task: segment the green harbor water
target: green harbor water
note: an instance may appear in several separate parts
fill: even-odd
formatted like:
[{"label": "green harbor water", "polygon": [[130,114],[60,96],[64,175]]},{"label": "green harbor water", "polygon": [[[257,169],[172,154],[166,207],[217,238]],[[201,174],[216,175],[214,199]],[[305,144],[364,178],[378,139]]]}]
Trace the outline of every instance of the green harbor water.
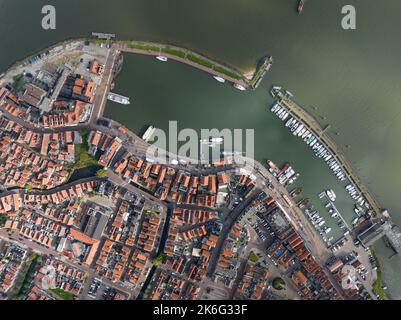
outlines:
[{"label": "green harbor water", "polygon": [[[296,183],[304,187],[304,196],[309,197],[323,215],[325,211],[316,194],[327,187],[333,188],[337,194],[336,205],[347,220],[352,220],[351,200],[323,162],[315,158],[305,144],[290,134],[268,110],[273,102],[267,90],[273,84],[281,85],[295,94],[295,99],[318,119],[323,125],[330,124],[329,132],[342,148],[380,203],[389,210],[395,221],[401,224],[401,205],[398,200],[401,181],[401,146],[398,142],[401,132],[401,66],[399,62],[401,43],[398,36],[401,29],[401,2],[394,0],[307,0],[302,16],[296,14],[297,0],[239,0],[199,1],[177,0],[110,1],[102,0],[69,1],[55,0],[51,2],[57,9],[57,30],[45,31],[40,28],[41,9],[48,1],[0,0],[1,41],[0,72],[4,71],[13,62],[58,41],[73,37],[86,36],[93,31],[114,32],[122,39],[150,40],[173,43],[190,48],[246,71],[254,67],[259,58],[267,53],[274,56],[274,65],[258,89],[251,92],[241,92],[226,84],[221,85],[209,75],[174,62],[162,63],[153,58],[130,55],[126,55],[124,68],[117,80],[115,91],[131,97],[131,106],[108,104],[106,115],[120,121],[137,133],[150,124],[167,130],[169,120],[177,120],[180,128],[250,128],[255,130],[256,159],[263,161],[270,159],[279,164],[289,161],[301,175]],[[397,271],[401,264],[401,256],[390,257],[391,253],[381,241],[376,247],[381,261],[385,281],[393,298],[401,298],[401,277]],[[345,32],[341,27],[341,6],[352,3],[357,9],[357,30]]]}]

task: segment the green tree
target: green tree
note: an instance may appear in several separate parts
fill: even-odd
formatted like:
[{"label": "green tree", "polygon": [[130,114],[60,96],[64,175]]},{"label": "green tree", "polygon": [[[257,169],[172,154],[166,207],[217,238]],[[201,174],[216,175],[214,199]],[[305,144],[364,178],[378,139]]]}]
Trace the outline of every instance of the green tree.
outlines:
[{"label": "green tree", "polygon": [[96,173],[96,176],[100,178],[106,177],[107,175],[107,170],[103,169],[99,169]]},{"label": "green tree", "polygon": [[285,281],[281,278],[280,277],[276,277],[275,279],[274,277],[272,284],[273,288],[277,290],[281,290],[283,289],[285,285]]},{"label": "green tree", "polygon": [[159,255],[152,261],[153,265],[158,266],[164,263],[167,257],[168,256],[164,253],[162,253]]}]

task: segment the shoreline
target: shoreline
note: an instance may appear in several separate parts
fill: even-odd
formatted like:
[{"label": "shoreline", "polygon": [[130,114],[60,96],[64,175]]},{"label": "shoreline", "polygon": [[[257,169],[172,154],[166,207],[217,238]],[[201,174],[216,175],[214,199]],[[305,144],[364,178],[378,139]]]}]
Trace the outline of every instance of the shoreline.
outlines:
[{"label": "shoreline", "polygon": [[[267,178],[263,175],[263,171],[266,171],[266,166],[254,159],[249,159],[249,160],[248,164],[253,162],[256,166],[254,167],[252,166],[254,172],[257,172],[266,179]],[[295,229],[297,226],[302,228],[303,224],[300,223],[300,220],[295,220],[295,222],[290,216],[290,221],[294,221],[294,225]],[[96,118],[100,118],[100,117],[108,119],[109,118],[103,117],[103,110],[100,111]],[[184,159],[180,156],[175,154],[171,157],[178,159]],[[308,115],[308,114],[302,107],[298,107],[296,104],[295,106]],[[17,63],[13,64],[13,68],[16,68],[20,62],[15,62]],[[70,42],[69,41],[65,41],[61,43],[66,45]],[[116,49],[119,50],[119,48],[115,46],[113,46],[112,51]],[[127,132],[132,135],[137,136],[129,130]],[[65,187],[65,183],[59,187],[63,188]],[[79,40],[71,40],[71,43],[78,41]],[[161,152],[169,153],[166,149]],[[52,47],[54,48],[61,45],[59,44],[56,45]],[[157,52],[153,52],[152,55],[157,54]],[[319,242],[317,242],[311,243],[315,245]],[[140,53],[144,51],[146,52],[146,50],[141,50]],[[304,216],[300,215],[303,220]],[[12,68],[9,72],[13,72]],[[71,126],[71,130],[75,129]],[[333,141],[334,146],[338,146],[334,143]],[[256,71],[259,73],[260,69]],[[26,58],[24,61],[30,58]],[[245,161],[245,164],[247,164],[247,161]],[[311,115],[309,116],[313,119]],[[115,121],[111,119],[112,121],[117,122]],[[120,127],[124,127],[123,125]],[[6,72],[5,75],[7,75]],[[266,174],[268,174],[267,171]],[[46,49],[49,50],[51,49]],[[149,146],[147,143],[146,144]]]},{"label": "shoreline", "polygon": [[89,36],[87,37],[72,37],[52,44],[46,47],[43,47],[32,52],[26,56],[10,64],[0,75],[0,84],[4,77],[14,69],[23,65],[27,62],[32,62],[31,58],[35,57],[60,46],[66,46],[75,42],[83,42],[87,41],[93,44],[111,44],[118,50],[123,52],[158,56],[159,55],[167,56],[173,60],[183,63],[202,70],[210,74],[222,77],[228,81],[248,89],[256,89],[263,78],[272,65],[272,61],[266,66],[269,57],[265,56],[259,59],[254,68],[249,68],[245,71],[210,57],[206,54],[200,53],[195,50],[174,44],[160,41],[156,42],[132,40],[117,40],[97,39],[94,37]]},{"label": "shoreline", "polygon": [[[0,84],[3,78],[15,68],[16,68],[33,57],[60,46],[67,45],[79,41],[88,41],[92,43],[110,43],[117,44],[121,43],[126,44],[127,42],[133,44],[161,46],[170,50],[178,49],[185,50],[189,53],[192,53],[211,61],[220,66],[228,67],[229,66],[211,59],[194,51],[173,45],[169,45],[161,42],[150,42],[130,40],[107,40],[97,39],[87,36],[89,37],[71,38],[55,43],[48,47],[38,50],[24,58],[15,62],[4,72],[0,76]],[[342,150],[338,146],[336,142],[327,133],[323,132],[328,138],[329,142],[341,151],[339,154],[342,161],[340,162],[345,162],[351,170],[346,170],[353,174],[352,176],[356,177],[356,181],[352,181],[357,185],[362,185],[361,190],[363,194],[367,194],[372,201],[376,205],[376,209],[380,209],[378,202],[361,180],[357,174],[355,174],[352,166],[345,156]],[[305,114],[318,124],[320,131],[324,131],[314,116],[307,111],[290,100],[302,114]],[[244,79],[251,74],[251,70],[249,68],[247,72],[238,72],[234,67],[230,67],[233,72],[237,72]],[[259,62],[255,69],[252,70],[255,76],[261,69],[257,69],[260,65]],[[252,79],[247,81],[253,81],[254,77]],[[155,55],[155,52],[151,53]],[[376,212],[380,214],[380,211]]]}]

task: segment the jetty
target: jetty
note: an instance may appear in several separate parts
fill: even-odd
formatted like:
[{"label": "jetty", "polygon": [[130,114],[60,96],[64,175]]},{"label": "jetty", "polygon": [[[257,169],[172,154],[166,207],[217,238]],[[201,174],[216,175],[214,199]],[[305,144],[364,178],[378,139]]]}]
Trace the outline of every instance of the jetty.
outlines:
[{"label": "jetty", "polygon": [[257,89],[268,71],[269,71],[273,63],[273,58],[274,57],[271,56],[267,57],[263,57],[258,64],[255,73],[252,78],[249,82],[250,87],[253,89]]},{"label": "jetty", "polygon": [[115,38],[116,36],[116,34],[108,33],[96,32],[92,32],[92,36],[95,37],[97,37],[99,39],[106,40],[110,40]]}]

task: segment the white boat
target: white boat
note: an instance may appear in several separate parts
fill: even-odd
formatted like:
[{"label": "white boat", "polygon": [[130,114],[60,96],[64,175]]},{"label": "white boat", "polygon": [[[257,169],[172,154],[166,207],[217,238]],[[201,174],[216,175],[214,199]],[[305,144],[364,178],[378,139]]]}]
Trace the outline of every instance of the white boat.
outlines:
[{"label": "white boat", "polygon": [[336,195],[332,189],[328,190],[326,190],[326,194],[331,201],[334,202],[336,199]]},{"label": "white boat", "polygon": [[292,96],[293,98],[293,95],[290,91],[286,90],[285,92],[287,96],[291,98]]},{"label": "white boat", "polygon": [[211,138],[210,140],[215,143],[222,143],[224,139],[221,137],[214,137],[216,138]]},{"label": "white boat", "polygon": [[232,86],[235,86],[233,87],[241,91],[245,91],[247,89],[245,87],[239,84],[236,83]]},{"label": "white boat", "polygon": [[157,56],[156,59],[158,59],[160,61],[164,62],[168,61],[168,58],[164,56]]},{"label": "white boat", "polygon": [[147,130],[145,132],[142,137],[143,140],[147,142],[151,137],[156,129],[152,126],[149,126]]},{"label": "white boat", "polygon": [[108,99],[109,100],[118,103],[126,105],[130,104],[129,98],[121,95],[110,92],[109,92],[107,97]]},{"label": "white boat", "polygon": [[217,76],[213,76],[214,79],[221,83],[224,83],[225,81],[226,80],[221,77]]}]

